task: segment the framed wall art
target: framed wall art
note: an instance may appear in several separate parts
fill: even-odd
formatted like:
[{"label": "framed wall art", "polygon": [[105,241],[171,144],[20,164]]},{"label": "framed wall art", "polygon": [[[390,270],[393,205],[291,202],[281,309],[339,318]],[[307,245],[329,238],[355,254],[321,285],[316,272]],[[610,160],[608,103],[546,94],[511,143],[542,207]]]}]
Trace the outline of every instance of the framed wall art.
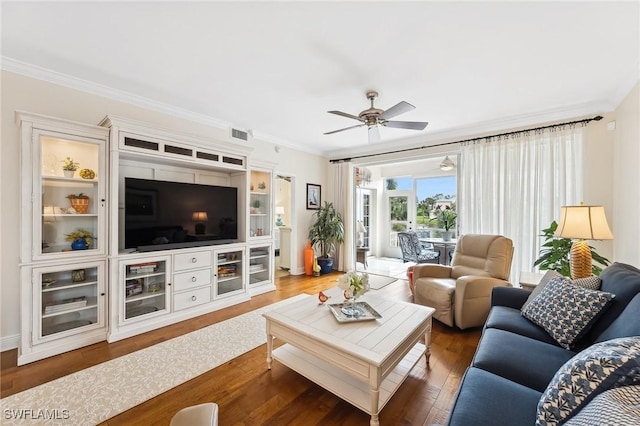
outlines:
[{"label": "framed wall art", "polygon": [[307,183],[307,194],[306,201],[307,199],[307,204],[306,208],[309,210],[319,210],[321,203],[321,185],[311,184]]}]

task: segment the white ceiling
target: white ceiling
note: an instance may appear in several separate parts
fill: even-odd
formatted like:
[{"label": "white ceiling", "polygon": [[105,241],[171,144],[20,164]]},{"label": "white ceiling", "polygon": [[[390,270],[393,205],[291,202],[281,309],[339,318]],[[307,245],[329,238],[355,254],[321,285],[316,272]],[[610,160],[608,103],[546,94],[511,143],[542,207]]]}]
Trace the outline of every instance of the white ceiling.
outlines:
[{"label": "white ceiling", "polygon": [[381,93],[375,106],[385,110],[403,99],[417,108],[394,119],[430,122],[424,132],[383,128],[381,146],[387,148],[415,142],[426,143],[447,137],[612,111],[639,79],[639,2],[354,2],[101,2],[2,2],[2,67],[86,88],[108,89],[110,95],[223,127],[229,126],[252,131],[255,137],[328,155],[369,148],[366,127],[326,136],[322,133],[357,124],[354,120],[329,114],[327,110],[338,109],[355,115],[369,106],[364,93],[373,89]]}]

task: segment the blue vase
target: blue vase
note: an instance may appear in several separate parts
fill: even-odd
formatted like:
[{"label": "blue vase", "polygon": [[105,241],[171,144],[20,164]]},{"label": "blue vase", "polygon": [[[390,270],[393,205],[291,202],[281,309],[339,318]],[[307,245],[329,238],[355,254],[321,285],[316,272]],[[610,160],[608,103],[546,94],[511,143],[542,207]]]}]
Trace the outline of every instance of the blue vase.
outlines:
[{"label": "blue vase", "polygon": [[84,250],[88,249],[88,246],[84,238],[78,238],[71,243],[71,246],[72,250]]}]

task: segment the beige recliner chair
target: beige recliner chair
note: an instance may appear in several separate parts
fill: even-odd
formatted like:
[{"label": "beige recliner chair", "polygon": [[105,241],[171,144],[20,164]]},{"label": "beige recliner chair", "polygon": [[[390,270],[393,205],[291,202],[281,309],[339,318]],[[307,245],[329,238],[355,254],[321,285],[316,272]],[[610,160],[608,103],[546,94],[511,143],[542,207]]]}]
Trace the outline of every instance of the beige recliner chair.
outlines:
[{"label": "beige recliner chair", "polygon": [[512,286],[508,281],[513,254],[513,242],[504,236],[493,235],[467,234],[458,239],[451,266],[419,264],[413,267],[414,299],[416,303],[435,308],[434,318],[448,325],[463,329],[484,325],[490,309],[490,298],[493,286]]}]

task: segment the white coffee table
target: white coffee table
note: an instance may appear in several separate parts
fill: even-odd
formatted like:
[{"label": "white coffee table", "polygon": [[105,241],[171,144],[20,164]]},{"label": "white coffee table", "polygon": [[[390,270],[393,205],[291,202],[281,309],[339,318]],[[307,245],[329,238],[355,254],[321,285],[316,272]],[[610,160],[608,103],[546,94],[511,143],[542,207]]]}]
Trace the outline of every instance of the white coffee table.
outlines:
[{"label": "white coffee table", "polygon": [[[425,356],[428,364],[432,315],[435,309],[415,304],[388,300],[374,296],[371,291],[358,300],[368,302],[383,318],[375,320],[345,323],[339,323],[326,305],[320,305],[316,296],[310,296],[262,315],[266,318],[267,344],[267,366],[271,369],[273,358],[372,416],[370,425],[379,426],[379,413],[405,379],[413,367]],[[327,303],[343,303],[342,290],[335,288],[324,293],[332,296]],[[287,343],[273,350],[273,338],[281,339]],[[424,336],[425,344],[419,342]]]}]

